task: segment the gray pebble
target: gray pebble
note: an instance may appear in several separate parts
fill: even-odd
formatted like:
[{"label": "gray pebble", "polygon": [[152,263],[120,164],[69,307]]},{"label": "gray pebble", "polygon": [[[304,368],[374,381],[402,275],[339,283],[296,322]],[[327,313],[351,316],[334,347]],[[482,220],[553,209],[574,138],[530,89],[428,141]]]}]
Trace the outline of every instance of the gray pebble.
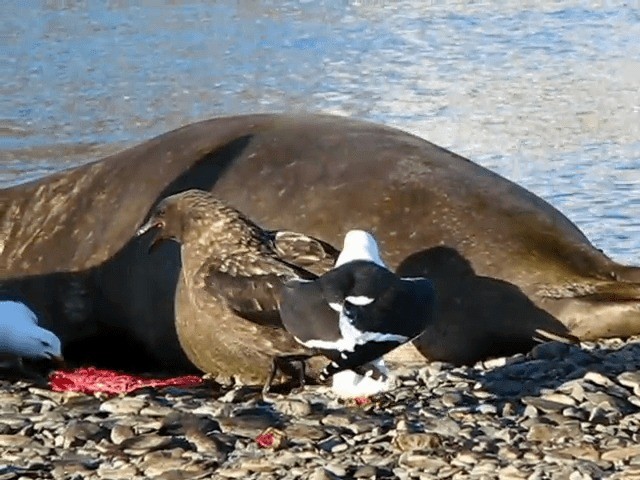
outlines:
[{"label": "gray pebble", "polygon": [[119,445],[124,441],[134,436],[133,430],[130,426],[118,424],[116,424],[112,429],[110,433],[110,438],[113,443]]},{"label": "gray pebble", "polygon": [[637,396],[640,396],[640,371],[634,371],[632,372],[628,371],[620,374],[617,378],[619,383],[622,385],[633,389],[633,393]]},{"label": "gray pebble", "polygon": [[106,412],[116,414],[128,415],[133,414],[138,414],[147,403],[144,399],[135,397],[125,397],[121,398],[117,398],[105,401],[100,405],[99,410],[102,412]]},{"label": "gray pebble", "polygon": [[353,477],[357,479],[375,477],[377,472],[376,468],[370,465],[366,465],[361,467],[360,467],[354,472]]},{"label": "gray pebble", "polygon": [[317,467],[312,473],[309,477],[309,480],[338,480],[339,477],[326,469],[322,467]]},{"label": "gray pebble", "polygon": [[120,445],[124,452],[130,455],[141,455],[149,452],[150,451],[166,447],[171,443],[171,438],[154,434],[146,434],[144,435],[139,435],[123,440]]}]

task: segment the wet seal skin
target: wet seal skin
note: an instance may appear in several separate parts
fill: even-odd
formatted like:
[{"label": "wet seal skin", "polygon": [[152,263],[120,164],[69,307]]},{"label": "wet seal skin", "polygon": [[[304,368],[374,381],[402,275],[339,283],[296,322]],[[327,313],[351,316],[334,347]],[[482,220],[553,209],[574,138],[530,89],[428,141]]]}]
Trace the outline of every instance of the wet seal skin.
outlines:
[{"label": "wet seal skin", "polygon": [[[398,129],[342,117],[318,115],[263,114],[217,118],[185,126],[104,159],[35,181],[0,191],[0,287],[19,291],[35,308],[48,312],[43,326],[54,331],[74,354],[108,362],[116,359],[104,338],[116,338],[129,344],[128,354],[120,353],[116,358],[129,366],[183,369],[190,365],[179,344],[175,331],[174,300],[180,269],[179,245],[167,241],[148,256],[146,239],[134,237],[135,231],[162,197],[192,188],[208,190],[268,228],[294,230],[337,245],[348,230],[358,228],[370,231],[378,238],[384,261],[393,269],[402,264],[402,275],[434,275],[438,293],[437,317],[442,327],[429,330],[413,347],[397,350],[396,359],[425,361],[423,356],[464,364],[483,357],[529,348],[531,333],[540,328],[561,334],[569,332],[583,339],[640,334],[640,269],[616,263],[594,247],[572,222],[538,196],[469,160]],[[483,290],[479,301],[474,294],[476,285]],[[433,247],[446,247],[447,251],[433,252]],[[456,268],[439,268],[450,261]]]}]

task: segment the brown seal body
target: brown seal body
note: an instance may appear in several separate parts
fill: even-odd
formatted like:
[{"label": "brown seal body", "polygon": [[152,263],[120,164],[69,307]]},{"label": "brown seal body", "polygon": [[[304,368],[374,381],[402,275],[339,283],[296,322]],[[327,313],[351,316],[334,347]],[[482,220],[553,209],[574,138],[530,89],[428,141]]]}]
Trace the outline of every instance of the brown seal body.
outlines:
[{"label": "brown seal body", "polygon": [[[593,247],[573,223],[543,200],[523,188],[462,157],[405,132],[370,123],[333,116],[273,114],[219,118],[189,125],[104,159],[35,181],[0,191],[0,281],[5,288],[18,289],[38,308],[48,311],[52,329],[66,342],[111,334],[136,341],[134,351],[144,349],[166,366],[186,365],[174,329],[174,299],[180,266],[177,245],[164,244],[155,255],[149,255],[134,231],[161,197],[191,188],[207,189],[267,227],[293,230],[318,237],[334,245],[353,227],[374,232],[386,264],[408,274],[435,274],[440,306],[437,316],[441,328],[419,343],[424,356],[460,363],[528,346],[533,332],[539,327],[570,331],[582,339],[640,334],[640,288],[634,282],[640,279],[639,269],[618,264]],[[450,260],[470,268],[450,269],[439,267]],[[483,296],[474,295],[474,281],[483,281]],[[452,249],[442,257],[429,249],[439,246]],[[464,286],[459,285],[458,269],[465,277]]]}]

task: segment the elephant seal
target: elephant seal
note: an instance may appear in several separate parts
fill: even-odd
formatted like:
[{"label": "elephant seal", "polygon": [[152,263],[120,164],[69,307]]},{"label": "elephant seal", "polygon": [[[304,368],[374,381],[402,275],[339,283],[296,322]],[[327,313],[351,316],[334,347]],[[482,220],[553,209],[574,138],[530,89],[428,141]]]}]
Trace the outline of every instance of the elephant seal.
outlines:
[{"label": "elephant seal", "polygon": [[[415,342],[423,356],[459,363],[530,348],[535,329],[552,324],[559,332],[567,331],[583,339],[640,334],[640,269],[616,263],[594,247],[571,221],[542,199],[514,183],[454,153],[398,129],[342,117],[323,115],[260,114],[217,118],[188,125],[101,160],[0,191],[0,286],[19,291],[36,307],[49,313],[50,327],[69,346],[64,355],[88,353],[94,363],[100,350],[108,362],[114,357],[103,338],[110,335],[131,342],[128,366],[141,365],[140,352],[146,352],[152,365],[179,368],[190,366],[177,341],[174,325],[174,297],[180,269],[178,245],[167,243],[148,256],[144,240],[132,235],[161,198],[191,188],[208,190],[261,224],[306,233],[335,245],[347,231],[357,227],[374,233],[384,253],[384,261],[393,268],[402,263],[403,271],[425,276],[439,262],[455,260],[454,264],[470,265],[472,272],[462,269],[467,282],[485,278],[483,301],[478,304],[475,295],[441,287],[460,281],[455,271],[440,270],[436,285],[440,290],[436,319],[444,329],[457,330],[461,334]],[[452,249],[442,259],[428,250],[440,246]],[[405,358],[420,360],[417,350],[402,349]],[[462,304],[451,316],[446,307],[453,303]],[[476,307],[486,308],[479,322]],[[458,345],[468,348],[462,356]]]}]

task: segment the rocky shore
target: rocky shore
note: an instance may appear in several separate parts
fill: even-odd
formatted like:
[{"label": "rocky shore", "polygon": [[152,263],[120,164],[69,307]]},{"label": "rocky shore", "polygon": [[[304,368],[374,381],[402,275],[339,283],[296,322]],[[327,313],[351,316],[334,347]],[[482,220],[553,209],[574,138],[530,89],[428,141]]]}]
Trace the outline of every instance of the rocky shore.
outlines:
[{"label": "rocky shore", "polygon": [[399,389],[370,401],[348,403],[333,398],[324,387],[308,387],[301,393],[274,396],[266,403],[247,390],[220,391],[213,384],[194,388],[144,389],[123,397],[100,398],[82,394],[54,392],[25,382],[0,381],[0,479],[115,479],[260,478],[362,479],[421,478],[533,479],[558,478],[580,480],[601,478],[640,479],[640,342],[611,340],[577,347],[554,343],[537,346],[530,354],[492,360],[469,367],[456,367],[436,362],[413,369],[398,369]]}]

